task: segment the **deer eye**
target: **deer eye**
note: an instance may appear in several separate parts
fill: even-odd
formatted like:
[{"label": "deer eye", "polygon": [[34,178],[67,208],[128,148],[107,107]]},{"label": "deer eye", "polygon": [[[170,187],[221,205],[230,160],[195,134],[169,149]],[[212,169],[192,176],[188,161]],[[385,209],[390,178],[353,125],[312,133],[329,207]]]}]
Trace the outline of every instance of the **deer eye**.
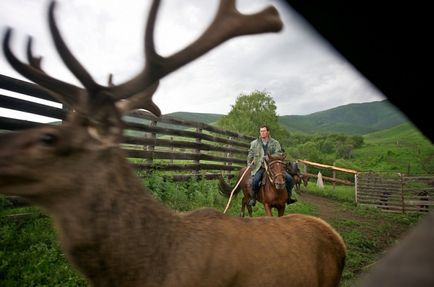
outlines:
[{"label": "deer eye", "polygon": [[58,140],[57,136],[55,136],[54,134],[46,133],[45,133],[40,135],[39,140],[41,143],[45,145],[50,146],[54,145]]}]

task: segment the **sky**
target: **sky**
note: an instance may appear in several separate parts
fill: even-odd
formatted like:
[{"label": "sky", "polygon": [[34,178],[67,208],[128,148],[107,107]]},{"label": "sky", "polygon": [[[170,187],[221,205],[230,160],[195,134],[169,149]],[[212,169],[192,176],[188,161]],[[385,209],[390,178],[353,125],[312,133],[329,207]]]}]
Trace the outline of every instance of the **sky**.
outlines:
[{"label": "sky", "polygon": [[[237,10],[246,14],[258,12],[271,4],[277,8],[284,24],[281,32],[238,37],[224,43],[198,59],[162,79],[153,99],[164,114],[180,111],[189,112],[227,114],[239,95],[248,94],[256,90],[266,92],[275,100],[278,115],[305,115],[351,103],[371,102],[385,99],[384,95],[367,80],[348,62],[341,56],[299,15],[284,2],[265,0],[237,0]],[[144,26],[151,1],[137,0],[58,0],[55,15],[59,29],[69,48],[97,82],[105,85],[109,74],[113,73],[115,85],[128,80],[140,72],[144,65],[143,44]],[[6,27],[13,27],[12,49],[19,58],[25,61],[25,48],[28,35],[34,37],[34,54],[43,57],[42,67],[50,75],[73,84],[80,85],[61,61],[53,45],[48,27],[47,16],[48,0],[1,0],[0,5],[0,30],[3,35]],[[196,39],[206,28],[212,20],[218,6],[218,0],[171,0],[162,2],[156,22],[155,39],[157,52],[164,56],[171,55]],[[14,71],[6,61],[1,50],[0,63],[0,74],[26,80]],[[7,114],[6,110],[0,108],[0,113]]]}]

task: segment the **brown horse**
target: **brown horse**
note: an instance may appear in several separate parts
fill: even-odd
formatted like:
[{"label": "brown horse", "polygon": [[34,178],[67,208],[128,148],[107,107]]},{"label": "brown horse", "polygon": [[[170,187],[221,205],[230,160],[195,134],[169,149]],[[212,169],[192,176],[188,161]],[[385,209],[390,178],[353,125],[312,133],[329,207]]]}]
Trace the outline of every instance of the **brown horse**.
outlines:
[{"label": "brown horse", "polygon": [[[265,209],[266,215],[272,216],[272,208],[276,208],[278,212],[278,217],[283,216],[288,196],[286,189],[285,180],[286,165],[284,161],[285,155],[281,156],[277,155],[271,156],[265,161],[266,171],[263,177],[261,186],[256,199],[263,204]],[[246,206],[250,217],[252,214],[252,207],[247,204],[251,196],[251,181],[250,170],[246,171],[247,167],[240,169],[238,180],[245,174],[237,188],[234,192],[236,195],[242,188],[244,196],[242,200],[242,205],[240,213],[240,216],[244,217]],[[219,182],[219,188],[222,194],[228,197],[232,191],[232,187],[227,184],[220,175]]]},{"label": "brown horse", "polygon": [[289,162],[287,163],[286,164],[286,171],[292,176],[293,180],[294,186],[297,192],[299,192],[301,191],[300,187],[302,181],[304,185],[306,187],[307,187],[309,178],[309,176],[305,174],[301,173],[296,162],[295,164]]},{"label": "brown horse", "polygon": [[305,174],[299,173],[300,174],[291,175],[293,179],[294,186],[297,192],[299,192],[301,191],[300,186],[303,181],[304,188],[305,187],[307,187],[309,178],[310,178],[309,176]]}]

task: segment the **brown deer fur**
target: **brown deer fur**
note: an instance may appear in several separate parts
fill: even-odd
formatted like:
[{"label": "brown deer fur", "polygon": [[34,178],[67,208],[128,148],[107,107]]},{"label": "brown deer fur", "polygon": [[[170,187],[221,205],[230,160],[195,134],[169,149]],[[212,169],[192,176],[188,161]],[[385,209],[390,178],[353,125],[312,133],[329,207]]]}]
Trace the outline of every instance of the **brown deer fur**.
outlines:
[{"label": "brown deer fur", "polygon": [[[202,209],[184,214],[172,212],[154,199],[136,176],[121,149],[116,146],[96,149],[86,131],[81,129],[50,126],[7,135],[1,137],[1,193],[20,195],[30,199],[47,210],[52,217],[58,230],[62,248],[76,267],[96,286],[253,286],[263,284],[274,286],[285,285],[290,282],[295,286],[337,286],[344,263],[345,249],[342,239],[327,223],[315,217],[293,214],[280,219],[266,218],[243,219],[227,216],[213,209]],[[48,147],[40,140],[50,134],[58,138],[56,146]]]},{"label": "brown deer fur", "polygon": [[[21,196],[44,208],[53,219],[58,232],[62,248],[69,259],[84,275],[92,286],[255,286],[259,285],[278,286],[337,286],[344,266],[345,247],[341,237],[325,222],[315,217],[295,214],[280,218],[262,218],[244,219],[228,216],[211,209],[202,209],[187,213],[176,213],[155,200],[143,186],[119,146],[122,130],[120,116],[126,109],[137,108],[140,101],[144,107],[158,114],[159,110],[151,100],[157,83],[163,76],[185,64],[185,53],[191,61],[225,40],[237,35],[277,31],[282,26],[276,10],[271,7],[249,18],[235,11],[233,1],[222,1],[214,24],[224,20],[235,24],[236,33],[228,26],[215,24],[194,44],[200,48],[183,51],[184,56],[163,58],[154,53],[152,39],[152,30],[159,1],[153,1],[146,37],[151,66],[147,66],[139,77],[119,86],[104,87],[96,84],[64,45],[54,21],[54,1],[50,6],[50,29],[61,57],[83,84],[84,89],[53,79],[43,71],[29,49],[28,54],[30,65],[22,64],[10,51],[9,45],[11,30],[6,33],[3,47],[8,60],[19,72],[48,89],[53,96],[72,106],[66,122],[60,126],[45,126],[0,136],[0,189],[3,194]],[[159,62],[153,66],[155,56]]]}]

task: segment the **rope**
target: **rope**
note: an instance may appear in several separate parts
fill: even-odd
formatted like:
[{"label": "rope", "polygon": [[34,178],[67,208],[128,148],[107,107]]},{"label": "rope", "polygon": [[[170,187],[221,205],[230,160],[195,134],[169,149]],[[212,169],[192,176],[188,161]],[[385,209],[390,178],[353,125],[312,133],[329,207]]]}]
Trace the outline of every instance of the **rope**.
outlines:
[{"label": "rope", "polygon": [[267,162],[265,161],[264,160],[264,165],[266,172],[267,176],[268,176],[271,183],[272,184],[274,184],[274,181],[269,171]]},{"label": "rope", "polygon": [[252,164],[253,164],[253,162],[249,164],[244,172],[233,189],[231,192],[228,202],[225,209],[223,213],[225,214],[229,206],[232,199],[234,193],[241,181],[244,177],[247,172]]}]

